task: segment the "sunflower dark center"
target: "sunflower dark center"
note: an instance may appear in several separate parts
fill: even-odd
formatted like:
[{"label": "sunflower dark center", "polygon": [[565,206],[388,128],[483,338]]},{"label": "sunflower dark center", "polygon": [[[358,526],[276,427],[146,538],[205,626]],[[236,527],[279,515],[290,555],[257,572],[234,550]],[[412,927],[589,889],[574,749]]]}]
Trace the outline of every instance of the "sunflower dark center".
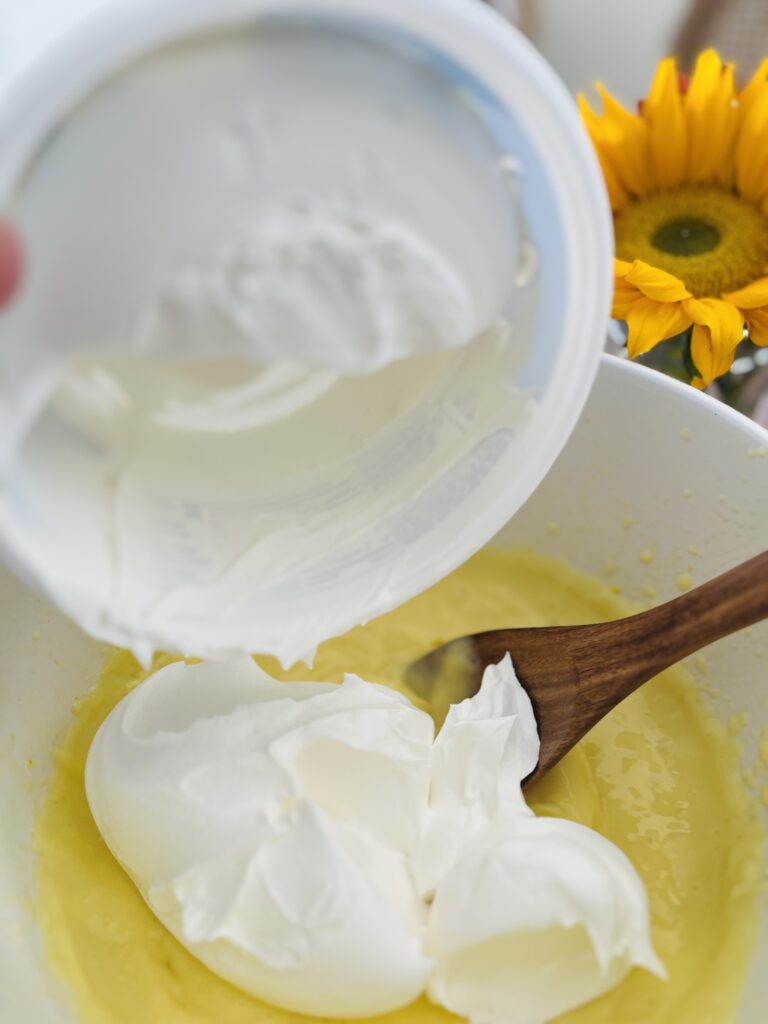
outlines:
[{"label": "sunflower dark center", "polygon": [[628,202],[614,216],[617,257],[625,261],[640,260],[681,280],[695,297],[716,296],[740,289],[768,274],[768,218],[759,207],[746,201],[733,190],[715,186],[682,186],[668,190],[661,190]]},{"label": "sunflower dark center", "polygon": [[720,242],[721,236],[717,228],[710,224],[696,218],[682,216],[662,225],[652,237],[652,244],[662,252],[678,256],[695,256],[714,250]]}]

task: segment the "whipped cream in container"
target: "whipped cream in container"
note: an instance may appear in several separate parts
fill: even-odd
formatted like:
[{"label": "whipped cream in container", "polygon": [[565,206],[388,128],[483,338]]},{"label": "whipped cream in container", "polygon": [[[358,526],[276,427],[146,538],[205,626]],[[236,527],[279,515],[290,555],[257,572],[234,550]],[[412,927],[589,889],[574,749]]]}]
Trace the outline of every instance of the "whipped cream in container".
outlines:
[{"label": "whipped cream in container", "polygon": [[158,647],[209,656],[259,650],[288,662],[311,657],[317,643],[402,602],[449,571],[489,539],[541,480],[575,423],[596,368],[610,296],[610,225],[601,178],[571,100],[533,48],[487,6],[467,0],[144,0],[115,4],[77,25],[0,102],[0,205],[17,224],[28,251],[28,275],[13,305],[0,315],[0,543],[5,560],[94,636],[132,648],[145,662]]}]

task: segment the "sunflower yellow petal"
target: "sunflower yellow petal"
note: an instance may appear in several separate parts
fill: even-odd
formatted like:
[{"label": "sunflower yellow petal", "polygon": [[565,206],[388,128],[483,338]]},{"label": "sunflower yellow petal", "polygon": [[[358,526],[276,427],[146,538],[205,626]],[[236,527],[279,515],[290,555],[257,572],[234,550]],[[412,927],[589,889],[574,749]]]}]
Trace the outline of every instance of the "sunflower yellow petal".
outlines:
[{"label": "sunflower yellow petal", "polygon": [[626,281],[626,275],[631,271],[633,263],[614,258],[614,294],[612,311],[611,315],[617,319],[624,319],[632,303],[642,295],[636,285]]},{"label": "sunflower yellow petal", "polygon": [[613,257],[613,304],[609,314],[615,319],[626,319],[633,302],[637,299],[641,298],[643,294],[638,287],[627,280],[627,274],[632,270],[633,264],[625,260]]},{"label": "sunflower yellow petal", "polygon": [[712,332],[714,340],[719,344],[729,345],[738,343],[741,339],[744,320],[743,314],[733,303],[720,299],[708,297],[699,299],[691,298],[684,301],[683,306],[693,323],[707,327]]},{"label": "sunflower yellow petal", "polygon": [[768,305],[768,277],[764,277],[753,282],[741,289],[722,295],[723,299],[742,310],[750,310]]},{"label": "sunflower yellow petal", "polygon": [[768,346],[768,308],[749,310],[746,315],[748,331],[750,339],[755,345],[761,346]]},{"label": "sunflower yellow petal", "polygon": [[717,141],[714,150],[720,151],[720,160],[714,159],[713,174],[718,183],[730,188],[734,186],[736,170],[736,142],[738,138],[741,121],[741,114],[739,108],[735,83],[735,72],[733,64],[727,64],[724,68],[722,90],[716,123]]},{"label": "sunflower yellow petal", "polygon": [[623,189],[634,195],[644,195],[652,186],[648,146],[649,128],[644,119],[629,112],[610,95],[600,83],[595,85],[603,103],[603,115],[596,115],[588,127],[599,151],[615,171]]},{"label": "sunflower yellow petal", "polygon": [[660,302],[677,302],[692,297],[683,282],[673,275],[661,269],[639,260],[634,260],[628,272],[623,276],[626,282],[633,285],[647,297]]},{"label": "sunflower yellow petal", "polygon": [[618,211],[629,201],[629,194],[622,184],[617,172],[602,152],[598,148],[597,155],[605,183],[610,205],[613,211]]},{"label": "sunflower yellow petal", "polygon": [[628,328],[627,346],[630,357],[634,358],[649,351],[659,343],[680,333],[690,327],[691,319],[685,313],[681,304],[660,302],[641,296],[634,301],[624,317]]},{"label": "sunflower yellow petal", "polygon": [[[740,129],[736,154],[737,182],[742,193],[749,198],[754,198],[757,193],[764,193],[760,186],[763,175],[759,170],[756,175],[752,161],[762,155],[765,126],[765,106],[768,99],[768,58],[764,58],[738,97],[740,112]],[[747,183],[745,192],[740,183],[742,174],[748,178],[750,174],[757,182],[751,186]]]},{"label": "sunflower yellow petal", "polygon": [[592,142],[605,181],[611,207],[615,211],[621,209],[629,199],[629,194],[622,184],[617,171],[612,164],[608,152],[610,145],[605,141],[606,130],[599,115],[594,112],[589,105],[584,95],[580,93],[577,98],[581,116]]},{"label": "sunflower yellow petal", "polygon": [[652,176],[656,185],[663,187],[672,187],[684,181],[686,173],[688,142],[688,129],[683,107],[683,98],[679,87],[677,65],[672,57],[659,62],[649,94],[642,107],[642,115],[649,127],[649,146]]},{"label": "sunflower yellow petal", "polygon": [[691,382],[699,389],[703,389],[712,383],[715,379],[728,371],[733,362],[735,354],[735,347],[730,349],[719,349],[713,342],[711,331],[703,325],[694,325],[691,340],[691,357],[700,375]]},{"label": "sunflower yellow petal", "polygon": [[683,308],[694,324],[691,342],[691,356],[700,376],[701,386],[706,386],[729,369],[733,361],[735,351],[743,336],[744,316],[735,306],[728,302],[712,298],[690,299],[682,303]]},{"label": "sunflower yellow petal", "polygon": [[735,152],[736,174],[736,185],[743,196],[753,202],[760,203],[768,196],[768,146],[766,146],[766,133],[768,129],[768,84],[766,84],[755,97],[748,112],[742,118]]},{"label": "sunflower yellow petal", "polygon": [[742,118],[748,114],[755,99],[761,94],[768,83],[768,57],[762,60],[749,82],[741,91],[738,98]]},{"label": "sunflower yellow petal", "polygon": [[627,283],[623,278],[616,278],[614,282],[614,292],[611,316],[616,319],[625,319],[630,308],[636,299],[642,297],[642,293],[634,286]]},{"label": "sunflower yellow petal", "polygon": [[687,181],[697,184],[721,181],[731,173],[732,150],[739,125],[739,110],[736,96],[732,65],[724,65],[714,49],[700,54],[683,104],[688,128]]}]

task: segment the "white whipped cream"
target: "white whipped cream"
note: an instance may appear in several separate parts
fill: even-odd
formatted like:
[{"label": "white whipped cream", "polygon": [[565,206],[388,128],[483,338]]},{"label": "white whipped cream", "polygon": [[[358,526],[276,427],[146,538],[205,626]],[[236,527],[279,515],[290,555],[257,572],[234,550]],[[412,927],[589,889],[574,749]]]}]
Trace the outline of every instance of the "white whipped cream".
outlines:
[{"label": "white whipped cream", "polygon": [[[543,193],[518,125],[501,131],[498,108],[399,38],[289,20],[257,32],[217,31],[145,55],[82,99],[14,188],[14,216],[34,258],[32,275],[0,320],[0,536],[5,559],[86,631],[113,645],[131,647],[146,664],[157,648],[208,657],[257,649],[288,662],[309,657],[315,645],[387,610],[453,567],[459,549],[475,548],[521,500],[537,475],[534,446],[553,447],[548,431],[529,434],[529,389],[548,388],[559,318],[541,320],[525,217],[535,215]],[[503,351],[487,333],[499,318],[515,328]],[[475,511],[491,507],[484,531],[470,530]],[[103,223],[112,225],[110,246],[104,244]]]},{"label": "white whipped cream", "polygon": [[538,738],[532,709],[508,658],[486,672],[479,694],[452,708],[436,741],[430,717],[389,689],[347,675],[342,685],[275,682],[251,661],[170,665],[151,676],[112,711],[93,741],[85,772],[89,803],[103,837],[159,918],[195,956],[228,981],[280,1007],[315,1015],[362,1018],[403,1007],[425,990],[432,1000],[478,1024],[540,1024],[614,986],[633,964],[664,974],[651,946],[647,901],[642,884],[627,858],[602,836],[570,821],[536,818],[524,803],[520,783],[537,762]]},{"label": "white whipped cream", "polygon": [[424,948],[436,963],[428,985],[429,998],[476,1024],[542,1024],[614,987],[634,964],[663,977],[666,972],[651,946],[648,901],[641,881],[624,852],[597,832],[569,820],[536,817],[525,802],[520,784],[538,764],[539,738],[530,698],[517,680],[508,654],[499,665],[487,667],[479,694],[452,707],[434,744],[431,795],[425,835],[415,862],[421,891],[433,894]]},{"label": "white whipped cream", "polygon": [[399,359],[462,346],[490,325],[487,314],[477,308],[468,283],[430,239],[404,222],[364,205],[306,195],[272,206],[250,226],[221,239],[206,256],[175,268],[159,286],[155,298],[145,307],[127,349],[161,359],[187,361],[193,357],[246,358],[256,365],[290,360],[301,365],[346,373],[370,373]]}]

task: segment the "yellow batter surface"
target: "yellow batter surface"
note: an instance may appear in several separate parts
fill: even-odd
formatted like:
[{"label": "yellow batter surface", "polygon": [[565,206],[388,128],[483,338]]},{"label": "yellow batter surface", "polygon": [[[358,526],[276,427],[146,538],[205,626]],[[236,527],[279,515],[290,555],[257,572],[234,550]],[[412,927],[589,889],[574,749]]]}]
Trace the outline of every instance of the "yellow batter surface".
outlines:
[{"label": "yellow batter surface", "polygon": [[[723,1024],[731,1022],[755,938],[761,857],[761,833],[737,771],[735,743],[700,702],[686,673],[673,669],[634,695],[594,730],[530,795],[538,813],[571,818],[594,828],[620,846],[635,864],[649,892],[656,949],[670,973],[666,983],[636,969],[610,994],[562,1018],[562,1024]],[[93,736],[110,709],[144,677],[130,654],[113,653],[94,689],[77,704],[75,721],[56,759],[56,768],[37,831],[40,918],[51,963],[70,989],[83,1024],[283,1024],[310,1020],[260,1003],[215,977],[166,932],[102,842],[86,803],[83,780],[85,759]],[[621,616],[628,608],[602,584],[529,552],[497,553],[486,550],[431,590],[400,609],[321,647],[313,671],[293,670],[288,677],[340,681],[344,670],[397,687],[403,664],[455,635],[500,627],[579,623]],[[375,1021],[379,1024],[439,1024],[457,1019],[423,1000]]]}]

